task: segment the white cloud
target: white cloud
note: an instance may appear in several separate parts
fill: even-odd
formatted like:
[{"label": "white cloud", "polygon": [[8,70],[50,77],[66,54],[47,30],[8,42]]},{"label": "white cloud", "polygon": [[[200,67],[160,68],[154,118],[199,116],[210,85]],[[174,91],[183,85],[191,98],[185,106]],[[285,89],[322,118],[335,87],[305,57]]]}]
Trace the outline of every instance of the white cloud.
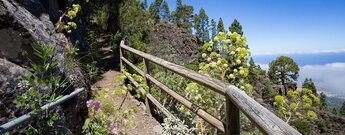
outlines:
[{"label": "white cloud", "polygon": [[267,64],[255,63],[258,65],[264,70],[268,71],[269,67],[269,65]]},{"label": "white cloud", "polygon": [[321,50],[307,51],[303,51],[287,52],[273,52],[257,53],[253,52],[252,55],[254,56],[269,55],[282,55],[301,54],[299,55],[306,54],[314,54],[329,53],[344,53],[345,51],[345,49],[337,49],[333,50]]},{"label": "white cloud", "polygon": [[299,82],[303,82],[305,78],[312,78],[315,84],[320,90],[321,91],[326,91],[329,93],[333,93],[343,95],[345,95],[345,63],[329,63],[331,64],[319,65],[307,65],[300,68],[300,73]]},{"label": "white cloud", "polygon": [[[307,65],[300,67],[299,75],[299,85],[300,87],[305,78],[312,78],[312,79],[319,91],[326,91],[329,96],[333,96],[335,95],[344,97],[345,95],[345,63],[328,63],[330,64],[318,65]],[[258,63],[262,69],[266,70],[266,72],[269,68],[268,64],[262,64]]]}]

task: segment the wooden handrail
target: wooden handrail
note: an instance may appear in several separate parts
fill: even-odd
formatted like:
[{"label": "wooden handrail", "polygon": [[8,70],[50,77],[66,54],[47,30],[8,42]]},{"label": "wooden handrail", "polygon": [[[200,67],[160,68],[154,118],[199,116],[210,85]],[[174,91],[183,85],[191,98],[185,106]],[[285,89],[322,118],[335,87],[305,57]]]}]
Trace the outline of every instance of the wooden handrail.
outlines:
[{"label": "wooden handrail", "polygon": [[204,110],[200,108],[197,108],[197,106],[185,98],[169,88],[160,82],[150,75],[148,74],[144,75],[141,70],[128,61],[126,58],[122,57],[121,58],[122,60],[137,72],[141,75],[152,82],[157,86],[175,99],[182,104],[202,118],[215,127],[220,130],[224,132],[225,132],[224,124],[219,120],[213,116],[209,114]]},{"label": "wooden handrail", "polygon": [[73,91],[73,92],[68,95],[66,95],[59,99],[51,103],[49,103],[41,107],[39,111],[32,111],[17,118],[2,125],[0,125],[0,135],[5,133],[17,127],[22,124],[35,118],[36,117],[41,115],[48,110],[57,106],[63,103],[76,96],[81,92],[85,90],[85,88],[78,88]]},{"label": "wooden handrail", "polygon": [[[159,58],[135,49],[125,45],[123,41],[121,41],[120,48],[121,67],[123,67],[123,61],[130,66],[141,75],[145,78],[145,82],[151,81],[175,99],[184,105],[191,110],[191,102],[189,101],[158,81],[149,74],[149,67],[148,69],[149,62],[152,62],[182,76],[198,83],[209,88],[214,91],[226,97],[226,123],[222,124],[219,120],[215,118],[202,109],[198,109],[198,111],[192,111],[215,127],[229,135],[240,134],[240,130],[239,111],[243,112],[263,133],[271,135],[300,135],[300,133],[282,120],[274,114],[261,105],[242,91],[236,87],[230,84],[221,81],[198,73],[194,71]],[[124,50],[135,54],[143,58],[144,62],[145,62],[144,66],[145,72],[142,71],[133,64],[128,61],[123,55]]]}]

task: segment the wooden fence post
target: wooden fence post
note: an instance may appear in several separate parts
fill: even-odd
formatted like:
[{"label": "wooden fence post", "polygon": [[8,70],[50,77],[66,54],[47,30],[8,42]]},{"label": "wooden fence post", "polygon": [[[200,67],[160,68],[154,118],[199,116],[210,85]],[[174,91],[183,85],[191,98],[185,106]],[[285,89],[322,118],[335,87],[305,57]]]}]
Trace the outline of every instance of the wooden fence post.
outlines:
[{"label": "wooden fence post", "polygon": [[[143,57],[144,67],[144,77],[143,75],[145,82],[145,83],[148,87],[148,90],[146,90],[146,93],[151,93],[150,89],[151,91],[150,81],[146,78],[146,74],[150,74],[150,70],[149,61],[144,58]],[[151,115],[152,115],[152,104],[147,97],[145,98],[146,112]]]},{"label": "wooden fence post", "polygon": [[226,97],[226,125],[225,132],[226,130],[226,135],[239,135],[240,133],[240,115],[239,110],[236,106],[236,105],[232,103],[232,102],[228,96],[227,94]]},{"label": "wooden fence post", "polygon": [[122,71],[124,67],[123,66],[123,61],[122,60],[123,54],[121,45],[124,45],[124,40],[121,40],[119,48],[120,54],[120,70],[121,74],[123,71]]}]

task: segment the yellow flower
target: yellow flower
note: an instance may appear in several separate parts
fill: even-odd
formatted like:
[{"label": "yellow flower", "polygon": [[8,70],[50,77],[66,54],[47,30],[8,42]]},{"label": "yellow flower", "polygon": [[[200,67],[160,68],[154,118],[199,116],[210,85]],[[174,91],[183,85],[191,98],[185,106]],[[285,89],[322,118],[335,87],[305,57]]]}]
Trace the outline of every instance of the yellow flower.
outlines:
[{"label": "yellow flower", "polygon": [[233,35],[232,34],[230,30],[227,34],[229,36]]},{"label": "yellow flower", "polygon": [[243,89],[246,87],[242,86],[239,88],[243,90]]},{"label": "yellow flower", "polygon": [[215,62],[211,62],[210,65],[213,69],[214,68],[218,66],[217,65]]},{"label": "yellow flower", "polygon": [[221,64],[221,60],[218,59],[217,63],[218,65]]},{"label": "yellow flower", "polygon": [[218,41],[219,39],[218,35],[217,37],[216,35],[214,38],[215,41]]},{"label": "yellow flower", "polygon": [[224,40],[222,41],[227,44],[231,43],[231,40],[229,39]]},{"label": "yellow flower", "polygon": [[241,70],[238,72],[242,75],[245,73],[243,72],[245,71]]},{"label": "yellow flower", "polygon": [[205,53],[203,53],[202,56],[202,58],[206,58],[207,54]]},{"label": "yellow flower", "polygon": [[232,73],[231,75],[230,73],[229,78],[234,79],[235,77]]},{"label": "yellow flower", "polygon": [[241,62],[238,58],[236,61],[237,64],[240,64]]}]

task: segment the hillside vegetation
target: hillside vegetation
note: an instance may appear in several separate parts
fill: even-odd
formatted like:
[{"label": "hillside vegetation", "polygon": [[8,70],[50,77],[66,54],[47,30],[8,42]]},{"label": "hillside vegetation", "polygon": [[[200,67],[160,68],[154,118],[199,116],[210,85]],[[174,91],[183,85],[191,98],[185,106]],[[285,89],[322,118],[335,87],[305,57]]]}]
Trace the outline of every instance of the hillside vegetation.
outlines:
[{"label": "hillside vegetation", "polygon": [[[137,111],[132,108],[121,111],[121,104],[112,105],[110,99],[104,96],[116,95],[119,101],[119,96],[128,96],[125,94],[131,94],[139,100],[144,102],[145,94],[127,80],[128,75],[138,82],[144,89],[148,89],[143,77],[138,74],[128,66],[124,67],[122,75],[118,75],[114,78],[114,82],[121,82],[121,88],[112,90],[97,88],[92,92],[89,86],[102,78],[101,74],[111,69],[120,70],[119,46],[122,39],[129,46],[136,49],[188,68],[206,76],[211,77],[236,86],[302,134],[345,134],[345,101],[336,103],[339,109],[330,108],[335,105],[329,103],[327,97],[324,93],[319,93],[311,78],[305,78],[301,89],[297,85],[300,67],[291,57],[281,56],[270,62],[268,71],[262,69],[251,56],[250,46],[247,42],[246,33],[242,28],[240,21],[234,18],[228,29],[224,27],[222,18],[209,18],[205,10],[194,11],[193,6],[182,3],[182,0],[176,0],[176,9],[170,9],[166,0],[154,0],[151,4],[144,0],[77,0],[71,1],[63,0],[54,2],[57,8],[56,17],[46,21],[53,24],[47,35],[57,38],[59,34],[64,35],[57,49],[48,45],[44,42],[25,50],[37,58],[25,62],[21,66],[30,69],[11,82],[20,87],[20,91],[15,98],[11,98],[11,106],[17,107],[16,111],[25,108],[20,114],[37,109],[43,104],[55,101],[70,90],[80,86],[88,88],[82,97],[78,97],[78,113],[82,116],[77,120],[85,122],[74,128],[73,133],[78,134],[128,134],[126,127],[133,127],[130,120]],[[168,87],[220,120],[225,122],[225,97],[209,89],[157,65],[150,64],[151,75]],[[152,86],[151,91],[152,95],[181,121],[164,118],[163,113],[156,109],[154,110],[162,127],[161,134],[223,134],[156,86]],[[69,123],[63,120],[70,117],[61,114],[61,109],[53,114],[36,120],[48,125],[33,124],[24,128],[18,133],[35,134],[58,134],[69,133],[68,131],[52,128],[61,123]],[[241,134],[262,134],[259,129],[241,112],[240,116]],[[126,58],[143,71],[144,65],[142,58],[130,53],[125,53]],[[62,57],[57,64],[55,55]],[[0,98],[5,97],[6,93],[1,91]],[[0,58],[6,58],[0,49]],[[73,112],[73,109],[67,107],[69,113]],[[16,63],[19,58],[11,61]],[[0,107],[4,108],[1,100]],[[6,110],[6,117],[10,111]],[[0,26],[1,30],[7,28]],[[36,11],[31,9],[32,14]]]}]

